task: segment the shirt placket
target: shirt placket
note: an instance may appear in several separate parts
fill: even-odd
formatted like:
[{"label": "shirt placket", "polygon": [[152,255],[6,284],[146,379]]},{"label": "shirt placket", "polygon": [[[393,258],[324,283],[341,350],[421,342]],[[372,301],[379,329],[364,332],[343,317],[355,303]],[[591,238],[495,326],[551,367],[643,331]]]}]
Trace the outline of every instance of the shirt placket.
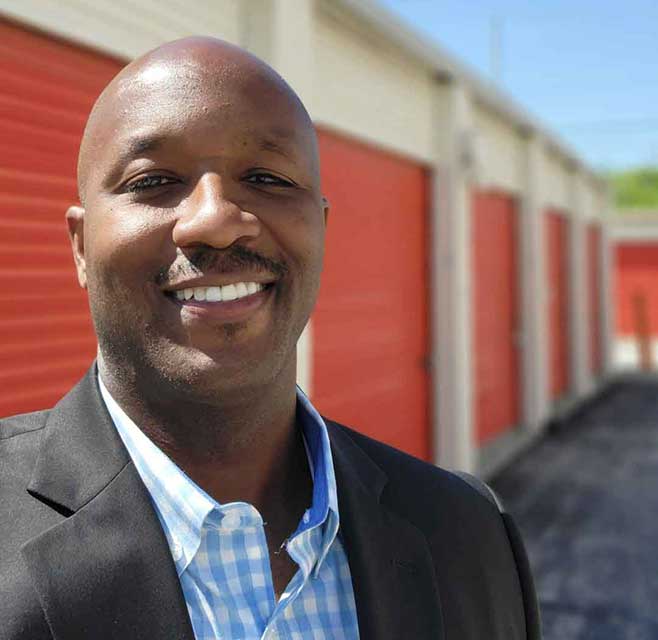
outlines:
[{"label": "shirt placket", "polygon": [[265,640],[274,640],[287,637],[281,627],[282,618],[287,619],[289,623],[293,619],[291,614],[294,603],[299,597],[311,576],[313,568],[317,560],[321,545],[322,525],[317,525],[312,528],[301,532],[287,542],[285,548],[290,557],[298,566],[298,570],[295,574],[279,600],[261,638]]},{"label": "shirt placket", "polygon": [[222,506],[213,512],[205,525],[208,531],[213,548],[208,550],[208,555],[212,557],[223,578],[218,586],[224,591],[220,598],[225,614],[221,616],[227,623],[222,630],[220,637],[257,637],[270,618],[275,607],[267,547],[262,518],[254,507],[245,503],[237,503]]}]

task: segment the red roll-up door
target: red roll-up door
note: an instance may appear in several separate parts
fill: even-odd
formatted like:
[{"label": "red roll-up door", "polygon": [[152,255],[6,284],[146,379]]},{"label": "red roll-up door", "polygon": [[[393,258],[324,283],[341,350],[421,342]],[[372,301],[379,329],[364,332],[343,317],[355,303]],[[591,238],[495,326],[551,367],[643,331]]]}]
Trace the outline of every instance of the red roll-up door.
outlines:
[{"label": "red roll-up door", "polygon": [[319,133],[324,191],[330,202],[325,268],[318,305],[313,317],[313,400],[326,415],[421,458],[430,459],[427,361],[428,350],[427,295],[427,232],[428,174],[424,166],[324,130]]},{"label": "red roll-up door", "polygon": [[569,346],[568,291],[568,220],[565,213],[557,210],[550,210],[545,213],[545,230],[547,269],[547,286],[548,298],[547,305],[550,373],[550,395],[552,399],[557,399],[569,389]]},{"label": "red roll-up door", "polygon": [[79,378],[94,357],[96,344],[89,317],[86,296],[78,288],[64,220],[65,209],[77,199],[75,182],[77,150],[87,115],[99,91],[121,67],[121,63],[90,51],[0,20],[0,274],[4,288],[0,296],[0,416],[51,406]]},{"label": "red roll-up door", "polygon": [[601,341],[601,315],[600,311],[601,291],[600,273],[601,245],[601,231],[598,223],[590,223],[587,228],[588,287],[588,300],[590,344],[590,370],[594,373],[600,373],[602,364]]},{"label": "red roll-up door", "polygon": [[472,220],[474,343],[475,424],[478,441],[484,443],[508,431],[519,424],[519,357],[517,345],[518,318],[517,213],[515,200],[507,194],[489,191],[475,192],[472,201]]},{"label": "red roll-up door", "polygon": [[637,243],[629,241],[617,244],[615,257],[616,269],[615,279],[616,311],[616,333],[621,337],[647,336],[658,337],[658,241]]}]

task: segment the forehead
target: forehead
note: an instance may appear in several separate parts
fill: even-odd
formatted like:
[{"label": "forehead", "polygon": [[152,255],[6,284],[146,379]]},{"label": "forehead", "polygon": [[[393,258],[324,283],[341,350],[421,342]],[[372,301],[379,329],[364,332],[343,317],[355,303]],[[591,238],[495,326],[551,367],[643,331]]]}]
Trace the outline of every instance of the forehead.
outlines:
[{"label": "forehead", "polygon": [[97,156],[127,156],[154,150],[173,139],[184,142],[192,137],[198,142],[205,140],[235,142],[238,138],[243,144],[277,151],[284,147],[298,155],[305,156],[311,163],[314,152],[314,131],[305,111],[289,88],[266,70],[255,68],[233,68],[229,65],[205,68],[197,64],[173,64],[157,63],[149,66],[125,79],[120,79],[96,120],[93,146]]},{"label": "forehead", "polygon": [[193,122],[210,126],[218,122],[225,126],[252,128],[261,124],[267,124],[292,133],[299,128],[300,120],[297,106],[290,92],[262,70],[250,68],[238,70],[216,65],[209,69],[190,64],[175,65],[160,63],[148,67],[131,78],[119,83],[116,91],[115,108],[110,111],[115,117],[114,128],[120,132],[137,127],[160,127],[174,129]]}]

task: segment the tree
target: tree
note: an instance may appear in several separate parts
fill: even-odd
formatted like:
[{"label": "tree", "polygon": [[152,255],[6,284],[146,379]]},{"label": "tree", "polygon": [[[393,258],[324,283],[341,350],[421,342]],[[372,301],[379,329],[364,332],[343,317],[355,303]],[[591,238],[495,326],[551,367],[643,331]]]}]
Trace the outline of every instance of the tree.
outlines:
[{"label": "tree", "polygon": [[613,173],[608,176],[613,186],[615,197],[616,209],[658,209],[658,168],[644,167],[617,173]]}]

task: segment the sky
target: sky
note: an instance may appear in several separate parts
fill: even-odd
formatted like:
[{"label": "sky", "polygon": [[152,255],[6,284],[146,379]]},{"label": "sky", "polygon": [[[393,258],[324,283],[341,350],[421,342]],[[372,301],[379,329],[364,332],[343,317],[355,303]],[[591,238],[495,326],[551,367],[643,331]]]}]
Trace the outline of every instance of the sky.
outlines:
[{"label": "sky", "polygon": [[620,170],[640,166],[658,167],[658,0],[535,0],[378,0],[385,6],[485,78],[493,81],[549,130],[555,132],[590,165],[599,170]]}]

